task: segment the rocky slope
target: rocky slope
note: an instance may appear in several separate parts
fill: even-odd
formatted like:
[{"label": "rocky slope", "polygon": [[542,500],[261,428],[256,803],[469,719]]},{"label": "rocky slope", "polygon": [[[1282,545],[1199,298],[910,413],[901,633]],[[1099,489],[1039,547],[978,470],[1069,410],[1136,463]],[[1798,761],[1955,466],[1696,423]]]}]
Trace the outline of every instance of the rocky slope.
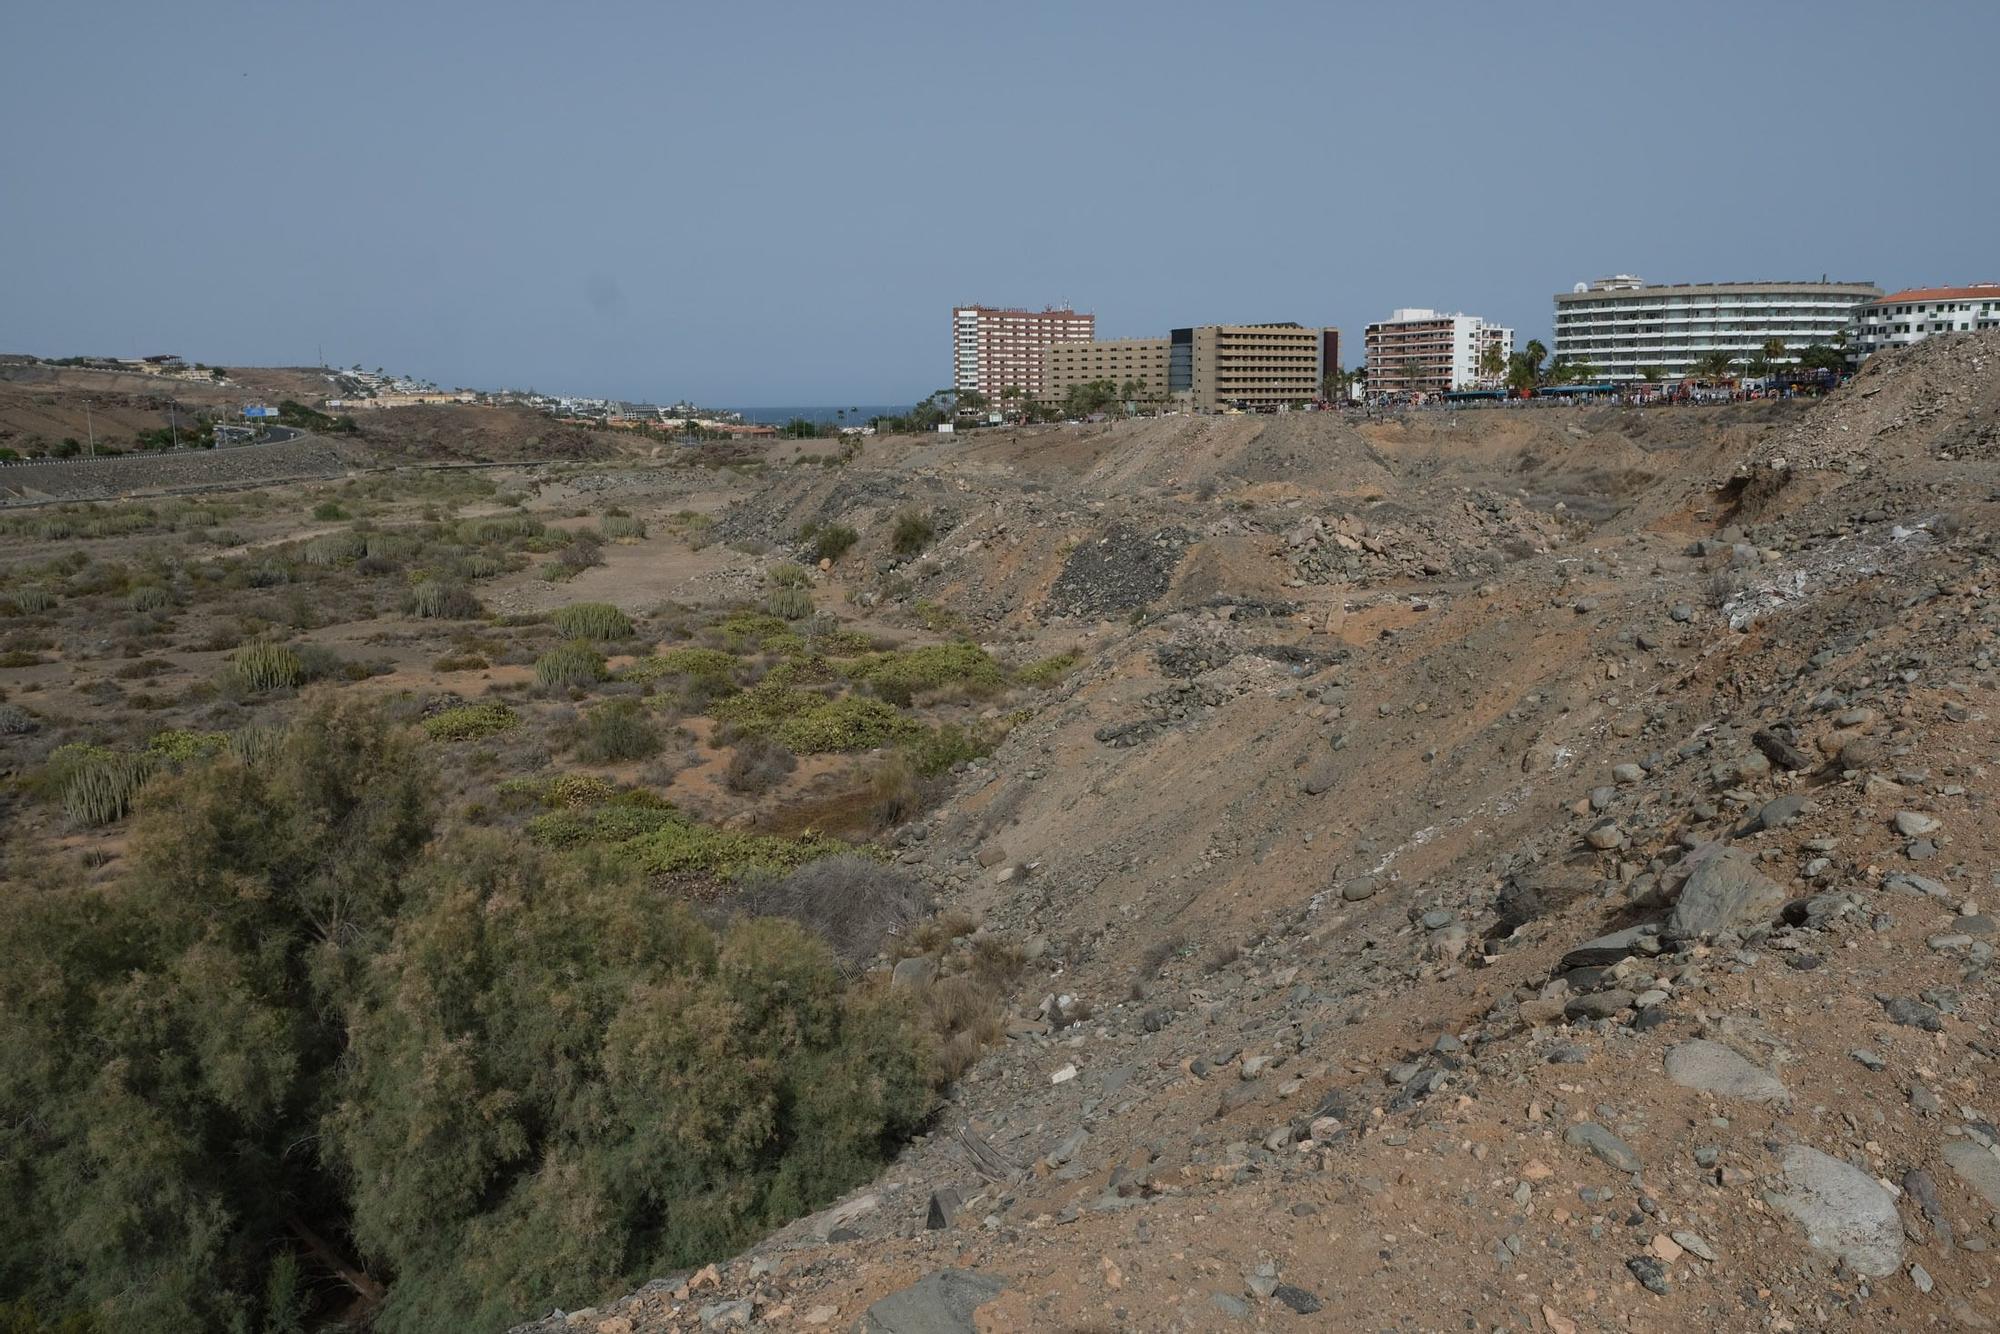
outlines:
[{"label": "rocky slope", "polygon": [[1082,655],[1063,697],[967,774],[951,803],[898,837],[902,857],[987,930],[1019,939],[1034,961],[1009,1034],[958,1087],[932,1132],[868,1189],[733,1260],[537,1327],[621,1332],[693,1328],[1032,1329],[1983,1329],[2000,1322],[1991,1248],[2000,1238],[1992,959],[2000,848],[1993,808],[2000,337],[1943,338],[1878,362],[1830,401],[1717,409],[1483,411],[1354,424],[1321,417],[1190,420],[1007,434],[949,446],[883,441],[847,470],[797,470],[740,501],[723,527],[767,535],[815,518],[871,527],[912,502],[950,517],[926,560],[853,583],[857,601],[924,598],[985,635]]}]

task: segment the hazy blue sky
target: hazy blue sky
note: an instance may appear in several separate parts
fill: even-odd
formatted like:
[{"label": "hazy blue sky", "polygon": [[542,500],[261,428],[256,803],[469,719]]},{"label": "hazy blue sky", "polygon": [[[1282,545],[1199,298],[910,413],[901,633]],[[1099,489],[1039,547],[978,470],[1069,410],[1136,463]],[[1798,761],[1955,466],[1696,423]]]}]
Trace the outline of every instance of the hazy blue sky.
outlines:
[{"label": "hazy blue sky", "polygon": [[1658,281],[1831,276],[1899,285],[2000,279],[2000,174],[1993,171],[2000,2],[1759,4],[879,3],[131,3],[10,4],[0,50],[0,351],[182,354],[223,363],[363,362],[459,384],[741,404],[905,401],[948,382],[950,305],[1074,303],[1108,336],[1156,334],[1178,323],[1294,319],[1358,331],[1397,305],[1461,309],[1546,336],[1552,292],[1616,270]]}]

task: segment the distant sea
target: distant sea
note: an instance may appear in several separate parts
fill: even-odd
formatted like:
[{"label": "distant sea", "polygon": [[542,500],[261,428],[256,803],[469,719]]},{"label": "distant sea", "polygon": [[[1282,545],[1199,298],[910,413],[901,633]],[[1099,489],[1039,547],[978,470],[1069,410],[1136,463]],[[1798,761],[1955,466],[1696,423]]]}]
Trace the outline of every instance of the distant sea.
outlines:
[{"label": "distant sea", "polygon": [[877,416],[902,414],[908,411],[910,405],[842,405],[823,406],[779,406],[734,409],[740,412],[746,422],[782,425],[798,417],[816,423],[832,422],[860,425]]}]

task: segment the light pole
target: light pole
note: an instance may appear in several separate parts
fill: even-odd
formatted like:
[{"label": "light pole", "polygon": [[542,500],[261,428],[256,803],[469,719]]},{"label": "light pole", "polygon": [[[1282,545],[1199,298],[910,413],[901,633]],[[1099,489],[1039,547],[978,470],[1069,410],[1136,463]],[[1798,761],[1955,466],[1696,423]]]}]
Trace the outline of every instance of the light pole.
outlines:
[{"label": "light pole", "polygon": [[86,399],[85,403],[86,413],[87,433],[89,444],[89,454],[94,457],[94,425],[92,417],[90,400]]},{"label": "light pole", "polygon": [[174,450],[178,448],[177,419],[177,400],[170,397],[170,428]]}]

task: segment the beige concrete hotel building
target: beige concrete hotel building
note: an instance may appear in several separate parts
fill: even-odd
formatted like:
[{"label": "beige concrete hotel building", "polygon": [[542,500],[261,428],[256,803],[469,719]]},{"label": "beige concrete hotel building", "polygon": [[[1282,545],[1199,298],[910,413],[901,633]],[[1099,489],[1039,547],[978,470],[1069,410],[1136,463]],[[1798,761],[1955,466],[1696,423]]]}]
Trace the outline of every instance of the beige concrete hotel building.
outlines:
[{"label": "beige concrete hotel building", "polygon": [[1165,338],[1137,338],[1080,342],[1061,342],[1050,345],[1043,353],[1045,402],[1060,402],[1072,386],[1100,380],[1110,380],[1122,390],[1131,381],[1143,381],[1142,399],[1164,399],[1169,393],[1169,340]]}]

